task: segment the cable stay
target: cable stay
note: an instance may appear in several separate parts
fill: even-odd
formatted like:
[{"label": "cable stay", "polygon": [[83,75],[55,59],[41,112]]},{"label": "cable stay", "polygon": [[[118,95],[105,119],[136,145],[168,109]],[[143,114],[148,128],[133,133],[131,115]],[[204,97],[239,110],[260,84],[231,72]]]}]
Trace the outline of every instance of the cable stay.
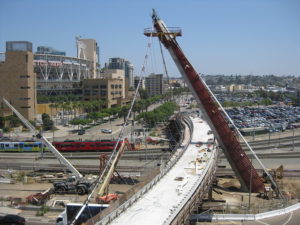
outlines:
[{"label": "cable stay", "polygon": [[[168,87],[170,87],[170,79],[168,73],[167,67],[164,55],[161,42],[158,40],[160,48],[160,50],[162,58],[164,69],[165,74],[167,79]],[[171,99],[173,99],[173,90],[171,86]]]},{"label": "cable stay", "polygon": [[[138,95],[139,89],[141,85],[143,76],[145,73],[145,71],[149,56],[149,51],[151,47],[151,39],[152,35],[150,35],[146,50],[146,54],[144,58],[143,66],[142,66],[140,74],[140,78],[132,101],[128,112],[124,123],[118,136],[118,138],[113,150],[108,160],[107,161],[106,165],[101,174],[97,179],[95,183],[95,185],[93,189],[84,202],[82,206],[71,223],[71,225],[74,225],[90,201],[94,196],[99,187],[100,184],[101,186],[104,179],[105,179],[105,175],[110,173],[109,172],[110,168],[111,169],[112,165],[115,166],[114,159],[118,160],[117,147],[121,141],[122,140],[126,125],[130,116],[137,97]],[[102,192],[102,187],[100,191]],[[123,142],[124,143],[125,139]]]},{"label": "cable stay", "polygon": [[216,103],[217,103],[219,107],[225,115],[228,120],[232,125],[237,133],[242,139],[245,143],[252,154],[253,155],[269,178],[273,187],[272,189],[274,189],[276,193],[281,199],[285,199],[277,184],[277,183],[273,178],[257,155],[248,142],[241,133],[237,126],[236,126],[234,122],[228,114],[224,108],[221,104],[203,79],[201,75],[199,74],[198,74],[200,79],[201,79],[206,88],[214,99]]},{"label": "cable stay", "polygon": [[[215,135],[230,164],[241,184],[241,189],[246,190],[250,190],[254,192],[265,192],[265,187],[256,170],[253,166],[247,155],[245,153],[236,137],[233,133],[214,100],[210,95],[209,92],[205,86],[197,73],[187,58],[176,40],[176,36],[181,36],[181,31],[175,32],[168,28],[164,22],[158,17],[154,9],[153,11],[152,18],[156,33],[154,33],[159,39],[169,52],[179,70],[188,86],[201,108],[204,117],[207,121]],[[144,33],[147,36],[151,35],[147,29]],[[249,179],[250,176],[251,182]]]}]

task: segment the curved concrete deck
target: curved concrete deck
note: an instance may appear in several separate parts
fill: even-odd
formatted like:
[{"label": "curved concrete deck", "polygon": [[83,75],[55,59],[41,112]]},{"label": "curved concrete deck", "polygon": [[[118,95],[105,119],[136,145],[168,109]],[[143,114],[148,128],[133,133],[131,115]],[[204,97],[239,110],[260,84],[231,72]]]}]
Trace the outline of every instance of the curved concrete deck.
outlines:
[{"label": "curved concrete deck", "polygon": [[[207,135],[209,129],[210,131],[208,124],[199,118],[192,118],[194,129],[192,136],[191,142],[181,157],[172,168],[169,172],[164,175],[153,187],[144,194],[122,213],[112,220],[110,224],[119,225],[129,225],[141,224],[145,225],[162,224],[170,224],[176,216],[187,203],[198,187],[205,176],[209,167],[213,165],[212,161],[216,159],[217,155],[217,150],[211,145],[204,144],[200,146],[198,142],[207,142],[209,138],[213,138],[213,134]],[[96,224],[106,224],[108,220],[104,221],[100,221]]]}]

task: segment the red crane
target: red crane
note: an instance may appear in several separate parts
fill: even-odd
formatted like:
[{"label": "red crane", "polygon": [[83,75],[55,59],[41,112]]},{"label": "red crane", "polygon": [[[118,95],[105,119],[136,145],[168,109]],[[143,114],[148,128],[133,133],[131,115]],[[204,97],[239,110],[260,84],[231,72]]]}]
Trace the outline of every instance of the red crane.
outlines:
[{"label": "red crane", "polygon": [[251,190],[253,192],[265,192],[265,187],[256,170],[242,148],[240,143],[228,124],[218,107],[215,101],[207,87],[186,57],[176,40],[176,36],[181,36],[181,30],[177,28],[168,28],[163,21],[159,18],[154,10],[152,17],[154,26],[156,33],[149,29],[146,29],[144,33],[147,36],[157,36],[162,44],[164,45],[169,52],[188,86],[197,100],[201,108],[203,116],[207,121],[214,133],[222,149],[230,164],[241,184],[241,189],[247,191]]}]

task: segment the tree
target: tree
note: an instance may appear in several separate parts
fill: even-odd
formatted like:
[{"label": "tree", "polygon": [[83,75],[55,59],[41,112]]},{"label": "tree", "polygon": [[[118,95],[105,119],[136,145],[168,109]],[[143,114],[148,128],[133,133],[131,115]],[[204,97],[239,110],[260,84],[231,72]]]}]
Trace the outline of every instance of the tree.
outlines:
[{"label": "tree", "polygon": [[7,122],[8,120],[11,127],[16,127],[21,125],[22,123],[18,117],[14,114],[9,116],[8,115],[5,119]]},{"label": "tree", "polygon": [[148,98],[148,94],[147,90],[141,88],[140,87],[139,92],[141,99],[147,99]]},{"label": "tree", "polygon": [[43,129],[44,131],[51,130],[54,128],[54,124],[49,115],[45,113],[42,114]]}]

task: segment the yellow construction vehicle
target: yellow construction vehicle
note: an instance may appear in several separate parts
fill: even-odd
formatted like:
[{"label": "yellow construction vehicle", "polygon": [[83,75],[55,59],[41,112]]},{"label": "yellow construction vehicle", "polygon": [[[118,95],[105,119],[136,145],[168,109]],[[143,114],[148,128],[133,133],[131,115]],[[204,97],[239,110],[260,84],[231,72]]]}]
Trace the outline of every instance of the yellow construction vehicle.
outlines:
[{"label": "yellow construction vehicle", "polygon": [[108,191],[109,184],[113,175],[114,172],[117,166],[117,164],[123,153],[126,147],[129,150],[131,150],[131,146],[126,138],[122,143],[121,146],[116,154],[115,158],[114,159],[111,163],[110,165],[106,165],[104,166],[109,166],[109,170],[107,172],[104,176],[103,182],[102,182],[98,192],[97,194],[96,201],[98,203],[102,203],[107,204],[119,198],[117,194],[109,194]]}]

